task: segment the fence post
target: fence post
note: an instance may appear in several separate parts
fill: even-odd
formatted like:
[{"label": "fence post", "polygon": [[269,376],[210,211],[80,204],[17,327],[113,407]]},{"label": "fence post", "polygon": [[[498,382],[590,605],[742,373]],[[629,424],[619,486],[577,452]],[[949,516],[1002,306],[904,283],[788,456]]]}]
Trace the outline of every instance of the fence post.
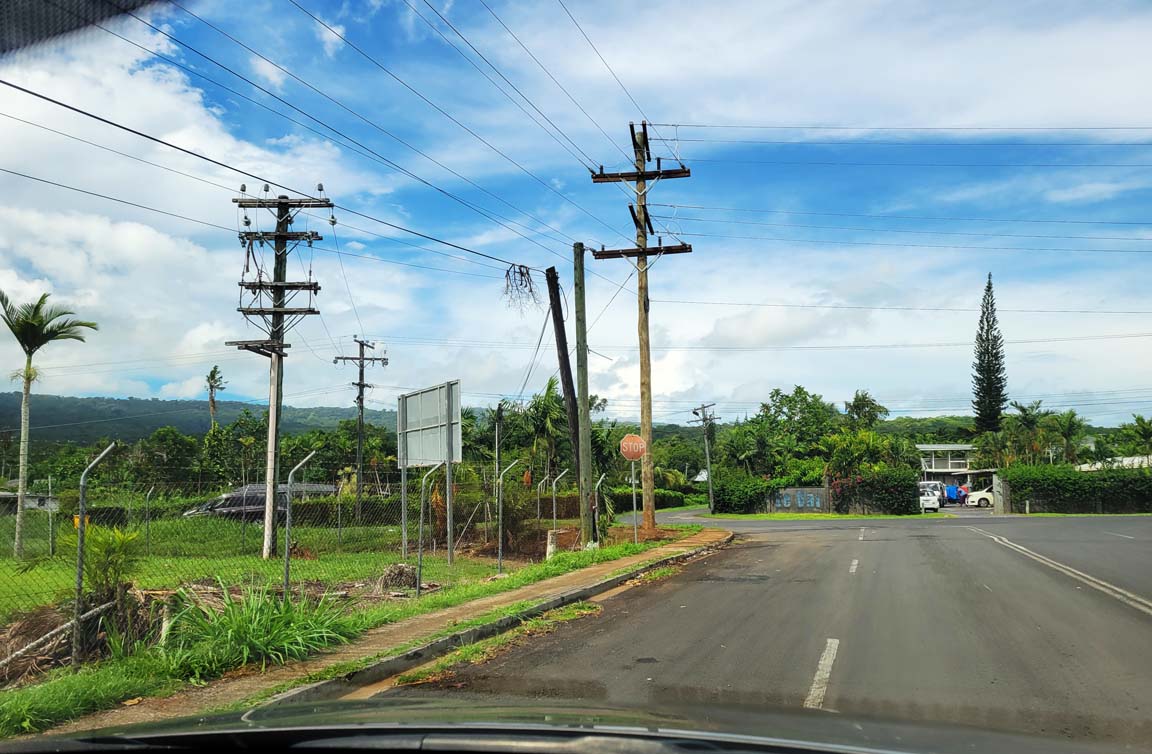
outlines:
[{"label": "fence post", "polygon": [[78,672],[81,652],[83,604],[83,584],[86,525],[87,478],[90,471],[113,450],[117,443],[113,442],[91,462],[81,474],[79,488],[77,531],[78,535],[77,546],[76,584],[75,591],[72,642],[72,672]]},{"label": "fence post", "polygon": [[289,598],[291,534],[292,497],[292,488],[295,473],[299,470],[318,452],[313,450],[289,472],[286,485],[286,502],[284,536],[284,563],[283,598],[286,602]]},{"label": "fence post", "polygon": [[144,506],[145,530],[145,543],[146,555],[151,556],[150,545],[150,499],[156,487],[152,486],[146,495]]},{"label": "fence post", "polygon": [[[606,473],[602,473],[595,486],[594,491],[594,505],[592,514],[593,541],[599,543],[599,536],[598,521],[600,509],[599,502],[599,491],[602,483],[606,477]],[[613,523],[610,520],[609,524]]]},{"label": "fence post", "polygon": [[536,486],[537,492],[537,516],[538,524],[542,517],[541,503],[542,487],[549,482],[549,476],[546,474]]},{"label": "fence post", "polygon": [[552,490],[553,523],[553,529],[557,529],[557,513],[556,490],[556,486],[560,479],[568,473],[569,469],[566,469],[552,480],[551,486]]},{"label": "fence post", "polygon": [[417,599],[420,595],[422,580],[423,533],[424,527],[424,517],[427,482],[430,476],[445,463],[439,462],[427,472],[426,472],[421,481],[421,492],[418,530],[416,583],[415,592]]},{"label": "fence post", "polygon": [[503,536],[502,518],[503,508],[503,479],[505,474],[520,462],[518,458],[510,464],[501,472],[497,481],[497,511],[498,529],[497,533],[498,541],[498,551],[497,574],[502,573]]},{"label": "fence post", "polygon": [[55,504],[58,508],[58,503],[54,503],[52,495],[52,479],[50,474],[48,477],[48,502],[49,524],[49,557],[55,557],[55,525],[53,505]]}]

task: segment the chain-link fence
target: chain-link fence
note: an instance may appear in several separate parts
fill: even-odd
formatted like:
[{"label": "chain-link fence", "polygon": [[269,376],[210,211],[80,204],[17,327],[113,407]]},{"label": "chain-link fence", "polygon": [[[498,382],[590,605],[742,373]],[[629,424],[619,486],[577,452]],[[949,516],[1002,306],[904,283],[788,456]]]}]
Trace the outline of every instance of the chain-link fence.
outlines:
[{"label": "chain-link fence", "polygon": [[[85,497],[84,559],[78,562],[80,479],[52,480],[49,496],[46,481],[35,481],[19,525],[23,556],[13,553],[18,525],[14,505],[0,507],[0,659],[20,650],[31,629],[11,630],[32,618],[32,626],[59,627],[74,615],[77,575],[83,580],[82,613],[119,599],[127,588],[138,602],[163,604],[177,593],[205,596],[254,589],[266,590],[293,600],[339,598],[355,611],[399,600],[410,600],[496,576],[500,554],[502,571],[513,571],[544,556],[547,530],[553,527],[551,487],[523,473],[505,476],[501,521],[493,464],[456,464],[449,507],[444,470],[410,469],[405,482],[399,472],[366,468],[357,493],[356,474],[348,466],[303,465],[288,488],[286,466],[281,473],[269,536],[265,538],[265,486],[261,483],[210,486],[197,479],[197,468],[160,468],[150,481],[123,481],[93,472]],[[562,528],[579,515],[578,497],[572,489],[559,489],[555,512]],[[11,676],[0,666],[0,682]],[[567,547],[579,542],[574,530]]]}]

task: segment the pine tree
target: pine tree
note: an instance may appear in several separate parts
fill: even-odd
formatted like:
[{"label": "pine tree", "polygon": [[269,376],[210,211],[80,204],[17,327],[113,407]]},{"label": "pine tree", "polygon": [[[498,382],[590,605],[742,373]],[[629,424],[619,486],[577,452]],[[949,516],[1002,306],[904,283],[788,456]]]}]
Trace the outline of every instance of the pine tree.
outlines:
[{"label": "pine tree", "polygon": [[1006,390],[1006,375],[1003,337],[999,328],[995,305],[991,273],[989,273],[983,297],[977,335],[975,343],[975,359],[973,365],[973,388],[974,396],[972,404],[975,414],[975,428],[978,433],[1000,431],[1001,417],[1008,401]]}]

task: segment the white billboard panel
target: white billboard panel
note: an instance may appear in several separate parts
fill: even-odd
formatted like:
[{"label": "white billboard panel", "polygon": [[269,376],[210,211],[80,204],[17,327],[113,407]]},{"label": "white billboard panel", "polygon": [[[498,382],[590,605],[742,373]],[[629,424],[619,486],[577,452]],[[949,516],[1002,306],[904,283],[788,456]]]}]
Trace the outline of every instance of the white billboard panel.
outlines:
[{"label": "white billboard panel", "polygon": [[451,461],[458,463],[462,460],[461,416],[459,379],[400,396],[398,400],[398,463],[401,468],[434,466],[447,460],[449,435],[451,438]]}]

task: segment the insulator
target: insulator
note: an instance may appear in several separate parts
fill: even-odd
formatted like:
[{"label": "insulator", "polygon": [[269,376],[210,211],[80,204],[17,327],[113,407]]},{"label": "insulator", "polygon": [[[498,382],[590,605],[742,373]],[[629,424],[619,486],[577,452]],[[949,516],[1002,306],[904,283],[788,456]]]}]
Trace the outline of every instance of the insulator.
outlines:
[{"label": "insulator", "polygon": [[328,220],[328,221],[331,226],[335,226],[337,223],[337,221],[333,214]]},{"label": "insulator", "polygon": [[243,223],[245,227],[249,227],[251,225],[251,221],[249,217],[245,214],[243,218]]},{"label": "insulator", "polygon": [[241,184],[240,187],[240,192],[242,193],[246,193],[246,184]]},{"label": "insulator", "polygon": [[263,191],[266,193],[270,191],[270,186],[266,182],[263,186]]},{"label": "insulator", "polygon": [[318,192],[322,192],[324,191],[324,187],[322,183],[318,183],[317,186],[317,190]]}]

